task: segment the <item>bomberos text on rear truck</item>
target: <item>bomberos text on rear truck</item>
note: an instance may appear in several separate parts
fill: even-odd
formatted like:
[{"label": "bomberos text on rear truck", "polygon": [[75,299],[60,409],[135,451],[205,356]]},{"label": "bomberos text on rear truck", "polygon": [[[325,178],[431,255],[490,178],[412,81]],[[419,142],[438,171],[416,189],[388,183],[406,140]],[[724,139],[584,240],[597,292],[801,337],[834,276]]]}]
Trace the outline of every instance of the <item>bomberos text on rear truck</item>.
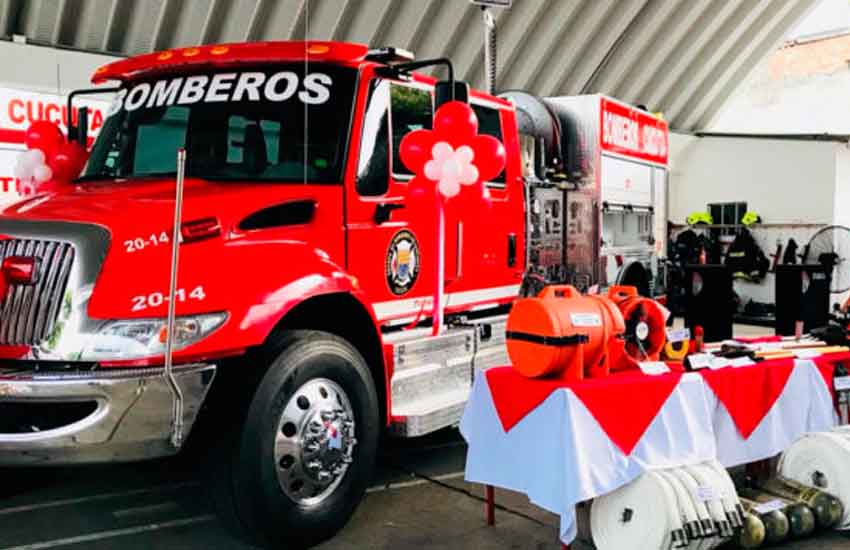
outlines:
[{"label": "bomberos text on rear truck", "polygon": [[[489,96],[452,79],[438,81],[413,71],[436,64],[452,70],[448,60],[415,60],[404,51],[333,42],[276,42],[177,49],[116,61],[95,72],[94,83],[117,82],[114,102],[83,168],[55,172],[31,195],[3,210],[1,218],[0,402],[5,412],[0,428],[0,464],[29,466],[138,460],[172,454],[208,433],[219,447],[216,476],[223,487],[216,495],[260,542],[309,545],[333,534],[348,520],[368,485],[381,431],[410,438],[458,424],[474,370],[505,363],[505,318],[513,300],[551,283],[571,283],[581,288],[626,283],[659,293],[657,252],[662,242],[667,130],[663,121],[604,96],[543,99],[518,91]],[[84,109],[64,145],[79,148],[89,140]],[[466,133],[450,132],[467,105]]]}]

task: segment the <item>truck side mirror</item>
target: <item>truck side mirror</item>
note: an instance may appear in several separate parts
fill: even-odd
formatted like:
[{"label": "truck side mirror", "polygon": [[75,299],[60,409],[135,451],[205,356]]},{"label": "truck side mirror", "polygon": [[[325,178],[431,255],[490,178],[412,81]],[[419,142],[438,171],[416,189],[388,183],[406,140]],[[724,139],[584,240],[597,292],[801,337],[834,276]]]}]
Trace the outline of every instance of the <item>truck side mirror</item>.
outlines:
[{"label": "truck side mirror", "polygon": [[436,82],[435,89],[435,102],[434,109],[435,111],[444,104],[451,101],[460,101],[464,103],[469,103],[469,87],[467,83],[462,81],[446,80]]}]

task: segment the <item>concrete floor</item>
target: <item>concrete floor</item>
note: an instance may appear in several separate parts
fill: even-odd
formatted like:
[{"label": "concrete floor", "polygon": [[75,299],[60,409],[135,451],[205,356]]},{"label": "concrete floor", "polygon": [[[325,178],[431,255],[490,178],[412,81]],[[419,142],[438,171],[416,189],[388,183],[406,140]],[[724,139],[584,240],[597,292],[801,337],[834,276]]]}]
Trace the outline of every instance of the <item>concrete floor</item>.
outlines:
[{"label": "concrete floor", "polygon": [[[98,468],[0,471],[0,550],[104,550],[111,549],[134,550],[246,550],[250,548],[230,537],[213,514],[192,464],[185,460],[173,459],[159,462]],[[557,539],[558,518],[531,506],[523,496],[497,490],[497,526],[488,529],[484,522],[481,487],[464,483],[462,474],[466,447],[456,431],[449,429],[420,440],[391,442],[383,452],[379,470],[367,497],[348,526],[337,537],[320,546],[320,550],[496,549],[559,550]],[[827,533],[814,539],[781,546],[789,550],[848,550],[850,539]]]}]

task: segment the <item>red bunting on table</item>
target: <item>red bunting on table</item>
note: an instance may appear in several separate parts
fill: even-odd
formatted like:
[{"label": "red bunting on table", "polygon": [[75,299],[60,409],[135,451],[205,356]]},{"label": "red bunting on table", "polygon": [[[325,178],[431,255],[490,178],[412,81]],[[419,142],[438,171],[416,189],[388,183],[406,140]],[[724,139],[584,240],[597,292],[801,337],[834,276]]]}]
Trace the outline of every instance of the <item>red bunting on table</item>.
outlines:
[{"label": "red bunting on table", "polygon": [[497,413],[506,432],[510,430],[558,389],[570,389],[579,398],[613,443],[627,455],[631,453],[681,379],[682,372],[673,372],[662,375],[649,376],[639,372],[630,372],[576,382],[569,382],[559,379],[532,379],[521,376],[511,367],[491,368],[485,373]]},{"label": "red bunting on table", "polygon": [[794,368],[794,358],[763,361],[750,366],[738,367],[729,367],[716,370],[703,370],[699,371],[709,386],[726,409],[733,421],[739,433],[744,439],[748,439],[771,409],[783,391]]},{"label": "red bunting on table", "polygon": [[850,352],[840,352],[836,353],[826,354],[813,359],[833,399],[834,404],[837,410],[838,405],[834,382],[834,373],[837,363],[843,362],[850,367]]},{"label": "red bunting on table", "polygon": [[766,336],[738,337],[733,338],[737,342],[750,344],[769,343],[777,343],[782,341],[782,337],[778,335],[770,335]]}]

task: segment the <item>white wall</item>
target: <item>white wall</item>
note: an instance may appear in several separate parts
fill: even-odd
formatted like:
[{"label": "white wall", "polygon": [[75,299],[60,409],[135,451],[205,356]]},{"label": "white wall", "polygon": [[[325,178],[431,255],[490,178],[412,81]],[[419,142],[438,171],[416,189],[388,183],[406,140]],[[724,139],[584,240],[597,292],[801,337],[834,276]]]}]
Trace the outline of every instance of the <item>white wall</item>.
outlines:
[{"label": "white wall", "polygon": [[[712,122],[709,129],[716,132],[795,133],[821,133],[850,134],[850,110],[843,108],[847,101],[847,92],[850,87],[850,70],[845,69],[835,73],[810,75],[803,77],[791,77],[775,82],[763,78],[758,84],[754,83],[732,98]],[[759,76],[766,71],[761,66],[755,74]]]},{"label": "white wall", "polygon": [[0,86],[49,93],[65,94],[75,89],[92,87],[90,77],[99,66],[115,61],[118,57],[36,46],[5,41],[0,41],[0,64],[5,70],[0,73]]},{"label": "white wall", "polygon": [[841,145],[833,142],[795,141],[787,140],[714,137],[697,138],[680,134],[671,133],[670,221],[681,225],[690,212],[705,210],[708,203],[746,201],[749,209],[758,212],[765,223],[831,223],[834,213],[835,151]]},{"label": "white wall", "polygon": [[836,148],[836,172],[833,223],[850,227],[850,145],[844,144]]},{"label": "white wall", "polygon": [[[826,224],[850,222],[850,151],[844,143],[745,138],[699,137],[671,133],[670,209],[670,222],[683,225],[687,216],[694,211],[705,211],[708,203],[746,201],[749,209],[758,213],[766,224]],[[784,245],[793,237],[801,249],[818,227],[785,227],[757,228],[752,231],[756,241],[771,261],[778,242]],[[745,302],[750,299],[762,302],[774,302],[774,281],[771,273],[760,284],[736,281],[735,289]]]}]

